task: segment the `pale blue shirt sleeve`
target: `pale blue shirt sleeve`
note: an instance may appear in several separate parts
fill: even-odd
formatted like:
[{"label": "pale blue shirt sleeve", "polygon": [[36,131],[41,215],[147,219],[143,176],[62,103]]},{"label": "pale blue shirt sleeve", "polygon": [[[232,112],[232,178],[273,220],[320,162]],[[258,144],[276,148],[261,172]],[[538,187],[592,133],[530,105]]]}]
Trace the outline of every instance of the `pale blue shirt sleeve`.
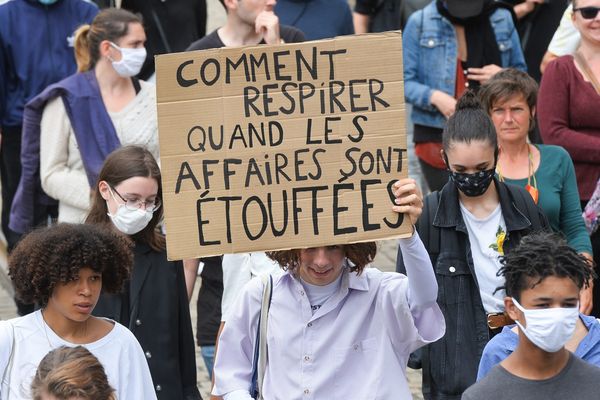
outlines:
[{"label": "pale blue shirt sleeve", "polygon": [[256,339],[255,334],[258,328],[259,311],[261,307],[262,289],[262,283],[260,279],[252,279],[246,285],[233,306],[219,338],[219,348],[216,355],[214,369],[215,382],[213,387],[212,394],[218,396],[229,394],[234,397],[226,399],[247,399],[252,397],[240,397],[239,391],[249,392],[252,375],[252,367],[254,343]]},{"label": "pale blue shirt sleeve", "polygon": [[381,304],[384,314],[388,316],[385,319],[390,336],[395,343],[401,343],[403,348],[398,350],[411,352],[424,345],[437,340],[445,334],[445,321],[442,313],[436,301],[438,287],[429,256],[416,231],[412,238],[400,239],[399,243],[404,259],[408,279],[395,279],[393,274],[382,281],[382,295]]},{"label": "pale blue shirt sleeve", "polygon": [[399,246],[403,257],[406,274],[409,279],[408,300],[412,313],[417,313],[432,306],[436,302],[438,293],[438,286],[429,255],[416,231],[410,238],[403,239],[399,239]]},{"label": "pale blue shirt sleeve", "polygon": [[511,355],[518,343],[518,335],[510,329],[515,325],[513,325],[504,327],[502,331],[490,340],[485,347],[479,365],[477,377],[477,381],[483,379],[492,369],[495,366]]}]

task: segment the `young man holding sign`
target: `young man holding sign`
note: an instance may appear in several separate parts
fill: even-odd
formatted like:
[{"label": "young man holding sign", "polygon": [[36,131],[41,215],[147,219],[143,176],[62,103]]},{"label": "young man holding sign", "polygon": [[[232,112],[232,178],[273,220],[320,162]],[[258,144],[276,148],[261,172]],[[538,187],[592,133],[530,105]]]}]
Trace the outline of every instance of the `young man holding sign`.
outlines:
[{"label": "young man holding sign", "polygon": [[[304,42],[304,34],[295,28],[287,26],[280,26],[278,18],[273,11],[276,0],[220,0],[227,11],[227,20],[225,25],[199,40],[191,44],[187,51],[246,45],[292,43]],[[203,284],[198,299],[198,305],[199,315],[203,315],[198,324],[198,343],[201,348],[208,371],[212,373],[215,348],[214,343],[217,337],[218,322],[221,318],[221,308],[214,305],[220,303],[223,295],[224,286],[230,285],[230,290],[225,289],[227,300],[232,297],[229,293],[238,290],[243,281],[235,280],[235,273],[241,266],[235,257],[228,263],[226,259],[225,267],[229,266],[230,273],[225,272],[224,276],[221,257],[211,257],[204,260],[205,266],[201,274]],[[186,266],[186,279],[188,283],[188,292],[192,293],[198,267],[198,263],[188,262]]]},{"label": "young man holding sign", "polygon": [[[264,379],[258,389],[264,399],[361,399],[372,398],[387,399],[410,398],[410,392],[406,379],[397,379],[404,375],[409,353],[443,336],[446,327],[441,311],[436,303],[437,285],[428,254],[417,234],[409,238],[399,240],[407,268],[407,276],[395,273],[386,273],[365,266],[375,258],[376,244],[372,242],[277,251],[266,253],[287,272],[273,280],[266,337],[267,355]],[[253,398],[249,391],[252,382],[254,353],[264,285],[260,279],[254,279],[244,288],[231,312],[220,337],[215,367],[215,384],[212,395],[224,396],[225,400],[247,400]],[[422,210],[422,196],[413,179],[402,179],[393,185],[396,204],[394,211],[404,213],[414,225]]]}]

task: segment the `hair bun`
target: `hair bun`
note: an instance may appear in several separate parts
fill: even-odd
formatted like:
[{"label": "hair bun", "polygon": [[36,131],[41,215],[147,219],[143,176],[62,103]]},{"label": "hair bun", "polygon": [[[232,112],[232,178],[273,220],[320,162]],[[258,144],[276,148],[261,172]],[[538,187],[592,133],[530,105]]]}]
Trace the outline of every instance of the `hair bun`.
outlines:
[{"label": "hair bun", "polygon": [[472,109],[470,110],[483,110],[482,105],[477,96],[473,90],[466,90],[463,94],[458,100],[456,107],[456,111]]}]

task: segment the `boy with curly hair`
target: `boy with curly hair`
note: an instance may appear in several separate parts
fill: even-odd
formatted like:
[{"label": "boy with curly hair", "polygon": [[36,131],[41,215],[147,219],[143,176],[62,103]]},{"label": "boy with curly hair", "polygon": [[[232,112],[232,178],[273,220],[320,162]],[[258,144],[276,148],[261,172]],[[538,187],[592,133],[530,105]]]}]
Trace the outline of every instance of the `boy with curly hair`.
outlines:
[{"label": "boy with curly hair", "polygon": [[593,273],[586,259],[569,246],[564,239],[553,233],[541,232],[531,234],[523,238],[519,245],[502,259],[503,266],[498,273],[505,278],[506,295],[504,302],[507,314],[517,323],[519,341],[515,351],[492,369],[487,376],[464,392],[462,396],[463,400],[483,399],[488,400],[515,399],[546,400],[550,399],[596,398],[600,392],[600,368],[581,360],[564,347],[574,334],[580,335],[576,328],[579,317],[579,298],[581,289],[591,281]]}]

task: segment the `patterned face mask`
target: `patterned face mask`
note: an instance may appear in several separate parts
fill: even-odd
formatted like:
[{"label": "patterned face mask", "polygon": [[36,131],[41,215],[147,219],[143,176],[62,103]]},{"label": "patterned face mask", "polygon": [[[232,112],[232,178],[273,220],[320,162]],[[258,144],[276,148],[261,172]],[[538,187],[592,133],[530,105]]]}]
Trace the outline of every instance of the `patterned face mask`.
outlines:
[{"label": "patterned face mask", "polygon": [[454,172],[450,170],[451,178],[458,189],[467,196],[472,197],[481,196],[488,188],[492,181],[495,171],[495,167],[488,170],[481,171],[471,174]]}]

